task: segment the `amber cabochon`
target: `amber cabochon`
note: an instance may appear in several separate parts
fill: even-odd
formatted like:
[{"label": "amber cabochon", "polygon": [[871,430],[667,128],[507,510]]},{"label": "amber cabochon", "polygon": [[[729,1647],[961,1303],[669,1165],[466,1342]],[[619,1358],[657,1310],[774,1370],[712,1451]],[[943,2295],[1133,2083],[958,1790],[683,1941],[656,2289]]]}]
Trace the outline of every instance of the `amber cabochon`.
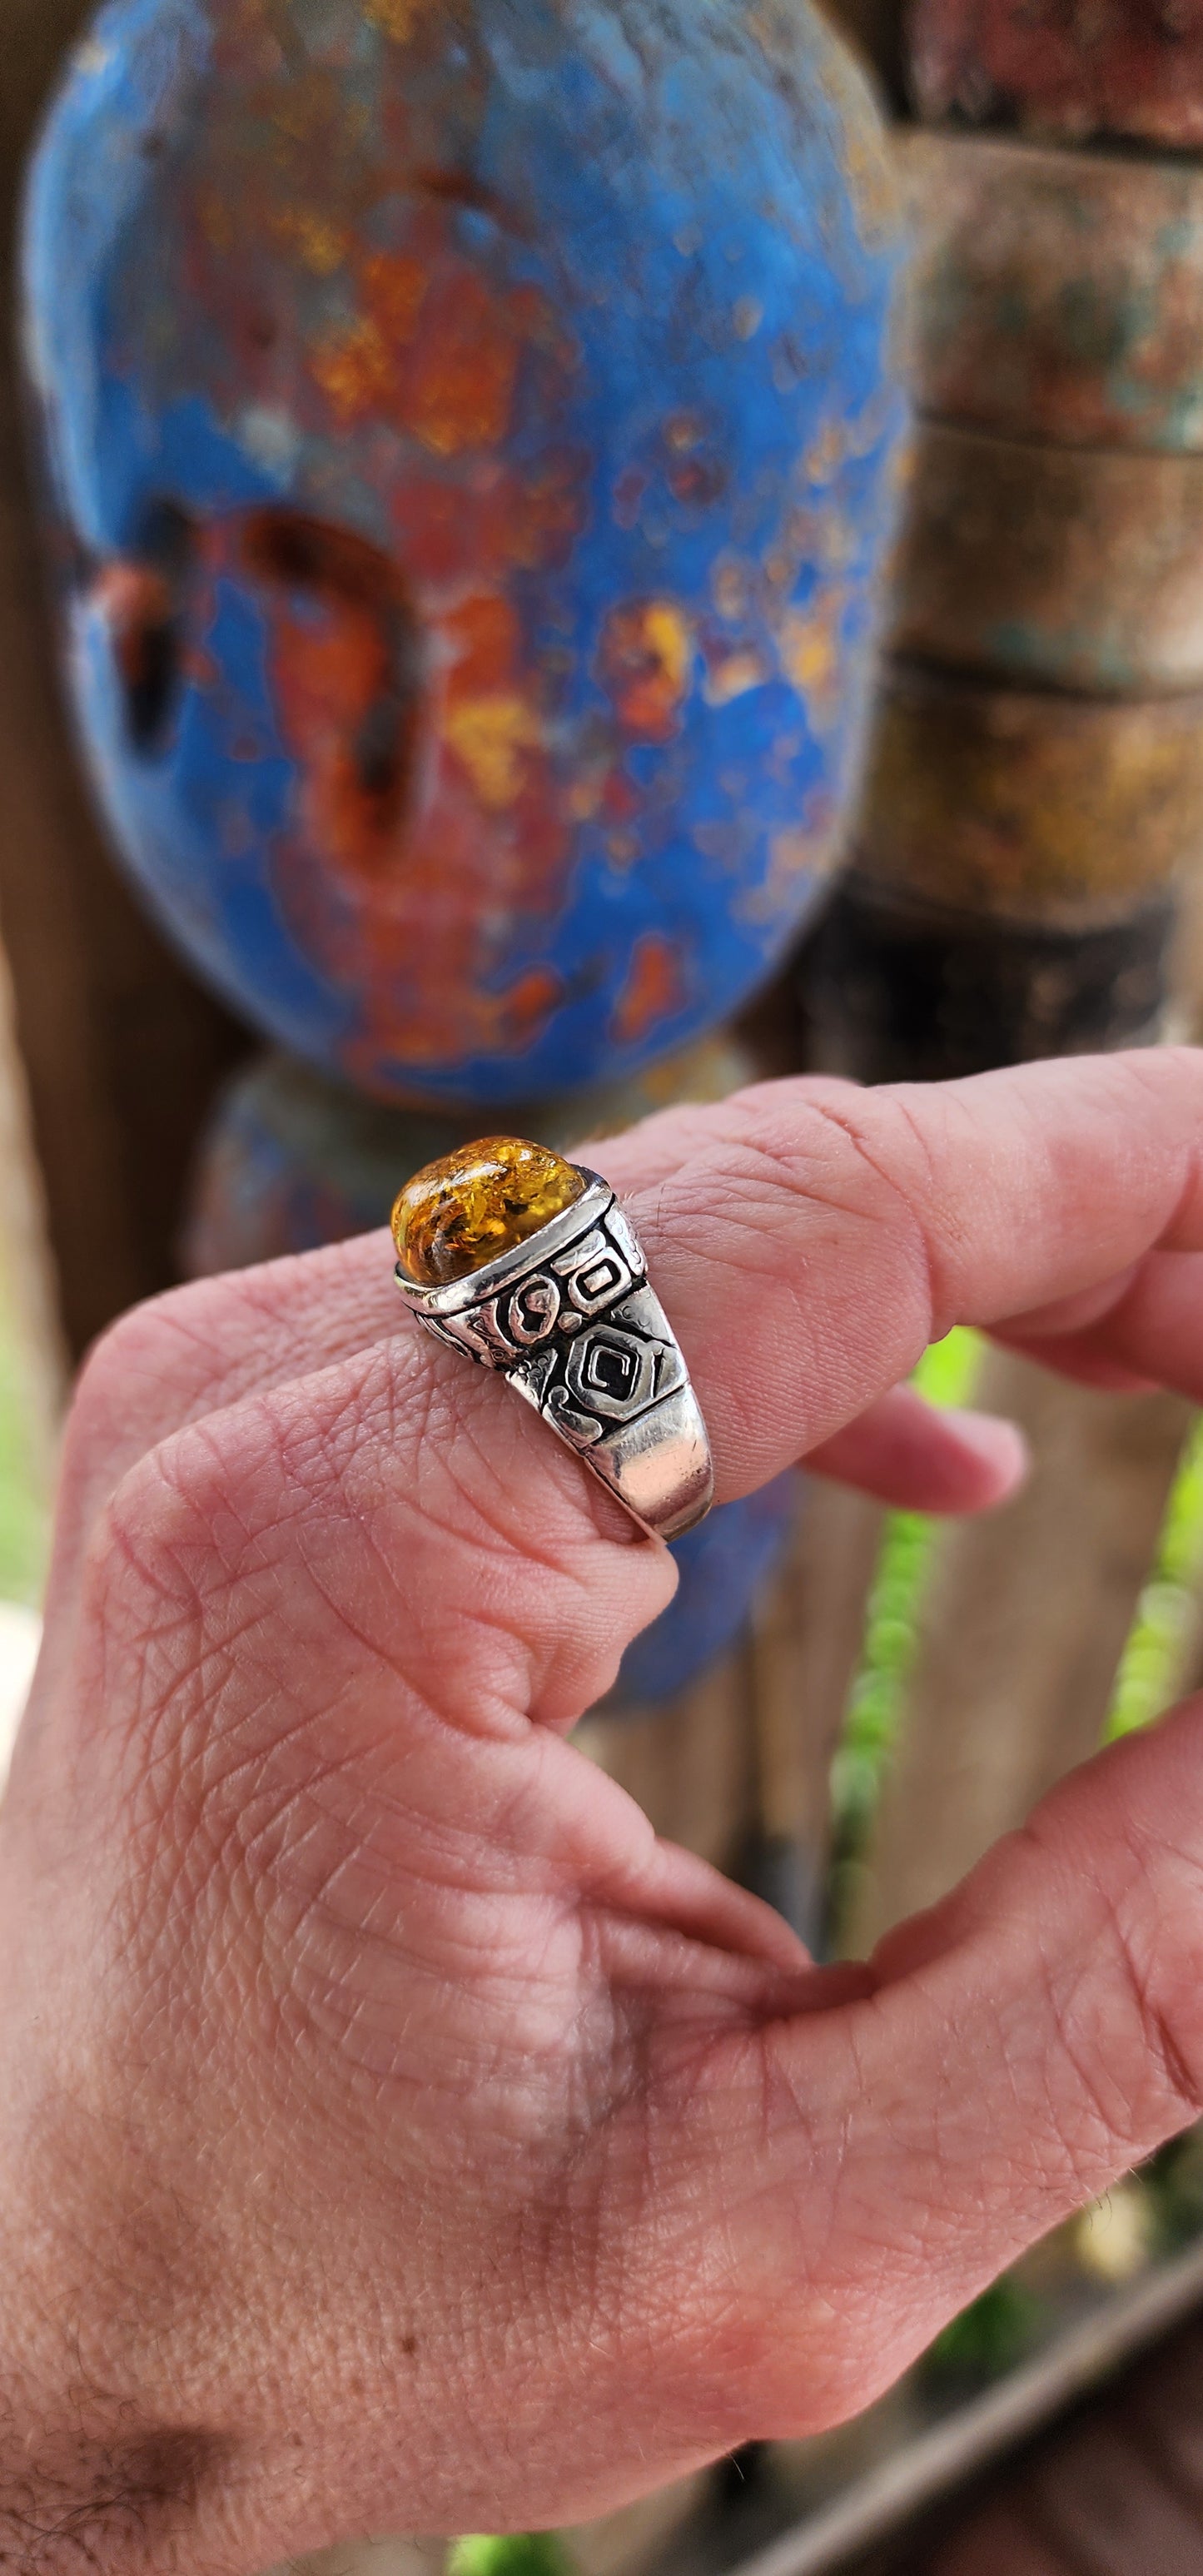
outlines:
[{"label": "amber cabochon", "polygon": [[392,1210],[392,1230],[402,1271],[416,1286],[437,1287],[459,1281],[532,1236],[581,1196],[587,1184],[573,1166],[551,1149],[514,1137],[488,1137],[469,1144],[424,1166],[402,1187]]}]

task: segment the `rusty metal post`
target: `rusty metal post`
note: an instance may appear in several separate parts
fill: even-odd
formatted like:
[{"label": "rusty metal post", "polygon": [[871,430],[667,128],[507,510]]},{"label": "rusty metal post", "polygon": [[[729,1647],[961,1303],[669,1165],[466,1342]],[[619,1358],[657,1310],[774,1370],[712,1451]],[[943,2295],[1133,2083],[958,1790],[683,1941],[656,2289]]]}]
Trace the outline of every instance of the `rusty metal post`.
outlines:
[{"label": "rusty metal post", "polygon": [[[900,137],[916,228],[912,362],[920,422],[894,577],[892,630],[846,868],[799,965],[810,1061],[865,1079],[939,1078],[1031,1056],[1148,1041],[1163,1032],[1178,887],[1203,855],[1203,165],[1180,150],[1203,145],[1203,5],[1162,11],[1122,0],[1105,17],[1059,0],[919,0],[909,22],[911,81],[921,114],[946,126]],[[964,129],[1009,123],[1006,136]]]},{"label": "rusty metal post", "polygon": [[914,0],[909,31],[914,89],[926,121],[958,119],[976,127],[1002,125],[1075,144],[1096,136],[1175,149],[1203,148],[1203,6],[1196,0],[1096,0]]}]

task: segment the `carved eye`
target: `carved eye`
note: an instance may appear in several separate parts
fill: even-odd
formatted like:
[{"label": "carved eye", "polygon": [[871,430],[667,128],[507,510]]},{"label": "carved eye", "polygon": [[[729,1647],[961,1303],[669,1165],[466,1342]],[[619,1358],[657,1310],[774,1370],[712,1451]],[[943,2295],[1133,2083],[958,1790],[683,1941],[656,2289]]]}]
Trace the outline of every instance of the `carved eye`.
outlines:
[{"label": "carved eye", "polygon": [[128,739],[133,749],[145,757],[162,751],[170,731],[182,683],[184,618],[187,586],[196,550],[195,525],[177,503],[163,498],[148,508],[130,554],[110,560],[93,578],[88,596],[108,622],[115,662],[122,690]]},{"label": "carved eye", "polygon": [[396,566],[383,551],[358,535],[285,507],[253,512],[243,524],[240,553],[248,574],[279,597],[282,623],[277,629],[277,650],[283,654],[282,683],[290,693],[294,727],[303,729],[315,760],[325,737],[328,755],[323,764],[327,826],[363,863],[393,840],[408,803],[412,781],[422,689],[420,629]]}]

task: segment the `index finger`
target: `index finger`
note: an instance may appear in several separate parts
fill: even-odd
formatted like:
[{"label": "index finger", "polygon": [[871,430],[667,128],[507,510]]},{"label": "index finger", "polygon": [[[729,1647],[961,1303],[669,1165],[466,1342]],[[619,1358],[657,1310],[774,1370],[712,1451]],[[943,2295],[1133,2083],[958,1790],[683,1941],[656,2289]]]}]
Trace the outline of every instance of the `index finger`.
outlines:
[{"label": "index finger", "polygon": [[[956,1321],[992,1326],[1125,1273],[1153,1248],[1203,1247],[1203,1050],[1179,1048],[1026,1066],[950,1084],[873,1089],[804,1077],[753,1086],[718,1106],[666,1110],[626,1135],[586,1149],[631,1207],[664,1302],[682,1341],[713,1436],[720,1496],[748,1491],[853,1421]],[[78,1533],[128,1466],[176,1429],[247,1394],[297,1380],[402,1331],[387,1235],[375,1235],[174,1292],[121,1321],[118,1350],[85,1390],[71,1517]],[[485,1390],[461,1366],[464,1402],[484,1401]]]},{"label": "index finger", "polygon": [[1183,1048],[1025,1066],[944,1085],[870,1089],[809,1079],[758,1086],[711,1110],[666,1112],[608,1150],[604,1168],[629,1197],[662,1298],[682,1341],[710,1425],[723,1493],[744,1491],[833,1434],[912,1368],[926,1346],[958,1323],[990,1328],[1131,1273],[1151,1252],[1203,1248],[1203,1050]]}]

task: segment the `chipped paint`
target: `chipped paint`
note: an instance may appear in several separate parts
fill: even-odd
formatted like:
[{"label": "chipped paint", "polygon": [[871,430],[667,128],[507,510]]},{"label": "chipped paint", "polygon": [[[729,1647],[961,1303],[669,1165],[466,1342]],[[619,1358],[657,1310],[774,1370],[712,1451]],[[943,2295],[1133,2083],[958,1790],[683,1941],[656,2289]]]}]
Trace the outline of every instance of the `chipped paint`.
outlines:
[{"label": "chipped paint", "polygon": [[1086,691],[1127,692],[1203,687],[1203,457],[1047,446],[927,422],[917,440],[917,469],[891,586],[893,648],[945,667]]},{"label": "chipped paint", "polygon": [[865,880],[915,900],[1047,928],[1090,930],[1134,916],[1143,904],[1167,891],[1197,852],[1203,797],[1203,695],[1192,693],[1127,701],[957,682],[895,663],[883,681],[854,835],[857,866]]},{"label": "chipped paint", "polygon": [[1015,124],[1025,131],[1079,143],[1097,134],[1196,150],[1203,141],[1203,9],[1197,0],[1088,0],[915,0],[908,31],[916,93],[924,116],[934,119],[955,115],[973,124]]},{"label": "chipped paint", "polygon": [[677,944],[659,932],[645,932],[636,941],[614,1006],[613,1023],[614,1037],[621,1048],[641,1041],[650,1029],[675,1015],[681,1004],[683,989],[682,959]]},{"label": "chipped paint", "polygon": [[101,67],[69,73],[36,156],[26,234],[27,314],[58,503],[82,577],[63,603],[69,674],[94,779],[125,861],[170,929],[234,1003],[282,1041],[375,1092],[501,1100],[651,1059],[734,1007],[797,932],[813,880],[775,855],[810,810],[840,813],[862,741],[879,568],[892,527],[904,407],[890,359],[890,311],[902,237],[889,163],[865,85],[815,9],[778,0],[368,0],[116,0],[96,24]]},{"label": "chipped paint", "polygon": [[950,421],[1058,444],[1194,452],[1203,451],[1203,167],[1189,161],[1054,150],[986,136],[914,133],[904,138],[900,156],[917,234],[911,305],[915,390],[921,409]]}]

